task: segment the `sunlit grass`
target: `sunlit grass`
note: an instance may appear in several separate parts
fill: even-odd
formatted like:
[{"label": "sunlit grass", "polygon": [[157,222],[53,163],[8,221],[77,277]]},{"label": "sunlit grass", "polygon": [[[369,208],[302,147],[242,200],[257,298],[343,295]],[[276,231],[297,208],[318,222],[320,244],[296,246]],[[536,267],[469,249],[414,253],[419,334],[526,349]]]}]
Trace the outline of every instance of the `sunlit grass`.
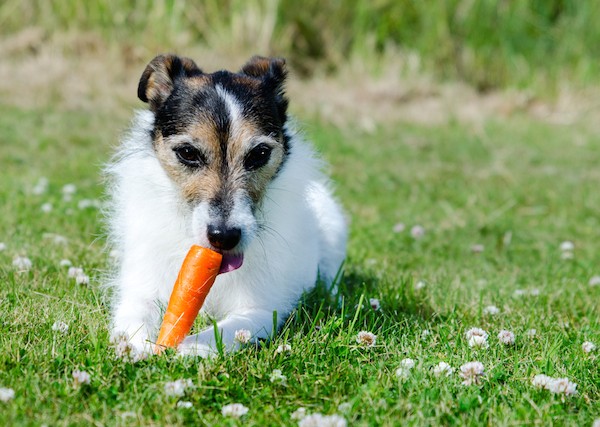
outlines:
[{"label": "sunlit grass", "polygon": [[121,45],[134,56],[137,49],[161,50],[206,45],[220,52],[249,52],[287,56],[298,72],[311,73],[317,69],[336,70],[352,55],[371,57],[373,52],[382,53],[389,49],[397,56],[415,55],[422,69],[439,77],[463,80],[482,90],[516,86],[544,93],[550,88],[559,89],[566,85],[596,84],[599,69],[597,47],[600,41],[600,31],[596,24],[600,16],[600,3],[593,0],[555,0],[524,2],[509,2],[456,0],[386,0],[375,2],[362,0],[326,1],[256,0],[202,1],[98,0],[83,2],[72,0],[5,0],[0,6],[0,34],[10,34],[29,26],[39,27],[51,34],[68,31],[98,32],[107,40]]},{"label": "sunlit grass", "polygon": [[[291,415],[302,406],[310,413],[341,416],[351,425],[471,425],[540,424],[590,425],[600,414],[596,401],[600,398],[597,350],[587,354],[581,346],[586,340],[600,344],[599,286],[589,286],[589,279],[598,274],[600,229],[597,161],[600,143],[588,125],[561,127],[537,123],[522,117],[487,122],[475,128],[455,123],[434,127],[401,124],[367,133],[353,129],[336,129],[317,122],[307,123],[307,133],[331,163],[338,194],[351,219],[351,240],[339,297],[330,297],[322,288],[306,298],[273,341],[213,360],[178,359],[168,355],[133,364],[116,359],[108,338],[108,297],[100,285],[103,272],[110,266],[110,257],[104,251],[104,233],[100,214],[94,206],[80,208],[81,199],[103,200],[100,170],[127,118],[90,112],[22,110],[0,106],[2,184],[0,188],[0,238],[6,247],[0,254],[0,387],[13,388],[16,397],[0,404],[2,425],[38,424],[61,425],[96,423],[114,425],[219,425],[236,423],[220,413],[225,405],[239,402],[250,409],[241,422],[251,425],[296,425]],[[534,388],[531,382],[535,374],[566,377],[577,384],[577,396],[565,396]],[[470,361],[480,361],[486,370],[479,385],[464,386],[459,367]],[[65,258],[91,276],[90,286],[79,286],[60,262]],[[471,348],[465,333],[473,326],[486,330],[488,348]],[[165,394],[165,383],[188,378],[195,385],[179,397]],[[377,335],[375,347],[361,346],[356,339],[361,330]],[[18,273],[12,263],[18,255],[31,259],[31,271]],[[432,370],[442,361],[455,369],[450,377],[435,377]],[[396,371],[407,357],[416,362],[406,377],[397,377]],[[497,336],[502,329],[515,333],[515,345],[502,345]],[[77,386],[72,375],[76,369],[89,373],[90,383]],[[572,259],[563,259],[562,241],[573,241]],[[49,179],[46,191],[36,195],[33,189],[42,177]],[[67,183],[77,186],[71,200],[65,200],[63,189]],[[51,328],[59,320],[70,326],[64,334]],[[270,379],[277,368],[286,378],[285,384]],[[379,299],[379,311],[370,307],[370,299]],[[410,232],[418,224],[425,230],[423,235]],[[177,401],[191,402],[192,408],[177,407]],[[53,205],[49,212],[41,211],[45,202]],[[289,351],[276,352],[282,345],[289,345]]]}]

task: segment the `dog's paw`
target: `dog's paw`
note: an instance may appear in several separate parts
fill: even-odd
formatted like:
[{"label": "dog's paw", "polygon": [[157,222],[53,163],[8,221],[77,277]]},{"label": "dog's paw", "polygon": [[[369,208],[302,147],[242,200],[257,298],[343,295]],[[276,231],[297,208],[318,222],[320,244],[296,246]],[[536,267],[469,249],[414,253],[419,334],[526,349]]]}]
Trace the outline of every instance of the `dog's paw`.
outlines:
[{"label": "dog's paw", "polygon": [[185,338],[182,342],[177,348],[177,352],[179,356],[183,356],[200,357],[207,358],[216,356],[218,353],[215,349],[206,343],[204,343],[199,339],[197,335],[193,335]]},{"label": "dog's paw", "polygon": [[138,336],[129,337],[127,333],[120,331],[114,331],[111,335],[110,342],[114,349],[116,357],[134,363],[147,358],[153,354],[153,345],[148,341],[142,337]]}]

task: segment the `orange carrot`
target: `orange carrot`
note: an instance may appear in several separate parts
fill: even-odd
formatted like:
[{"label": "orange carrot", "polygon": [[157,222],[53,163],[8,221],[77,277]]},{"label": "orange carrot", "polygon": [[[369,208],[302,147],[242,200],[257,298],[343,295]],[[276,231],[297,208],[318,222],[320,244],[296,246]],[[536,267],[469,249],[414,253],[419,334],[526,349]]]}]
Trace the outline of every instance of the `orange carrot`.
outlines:
[{"label": "orange carrot", "polygon": [[189,332],[219,271],[222,259],[222,255],[209,249],[194,245],[188,252],[177,277],[163,320],[155,348],[155,353],[159,353],[166,347],[176,347]]}]

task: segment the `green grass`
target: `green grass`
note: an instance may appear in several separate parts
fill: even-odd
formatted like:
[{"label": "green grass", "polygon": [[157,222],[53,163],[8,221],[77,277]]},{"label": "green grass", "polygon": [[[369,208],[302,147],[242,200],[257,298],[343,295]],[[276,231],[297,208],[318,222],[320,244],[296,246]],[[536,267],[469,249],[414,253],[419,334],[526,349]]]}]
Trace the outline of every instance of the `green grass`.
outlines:
[{"label": "green grass", "polygon": [[42,28],[50,36],[62,31],[83,31],[100,33],[113,44],[117,39],[125,52],[134,52],[141,47],[156,51],[205,44],[221,51],[238,50],[286,56],[298,72],[310,73],[319,68],[330,70],[341,68],[350,55],[373,57],[372,51],[380,54],[391,48],[391,55],[406,62],[412,62],[406,54],[417,54],[420,69],[444,78],[461,79],[483,90],[506,87],[535,87],[542,95],[548,88],[561,89],[567,80],[577,85],[596,84],[600,65],[599,57],[600,35],[600,3],[595,0],[543,0],[521,1],[469,0],[329,0],[308,0],[301,2],[290,0],[207,0],[202,2],[165,0],[118,1],[98,0],[83,2],[71,0],[5,0],[0,6],[0,34],[11,34],[27,25]]},{"label": "green grass", "polygon": [[[79,200],[103,198],[100,171],[128,118],[102,113],[18,109],[0,105],[0,165],[0,241],[8,246],[0,255],[0,386],[15,389],[15,399],[0,404],[1,425],[297,425],[290,415],[299,407],[325,414],[342,414],[350,425],[589,425],[600,416],[599,351],[586,355],[580,345],[587,340],[600,344],[599,287],[588,286],[589,277],[600,274],[599,172],[600,142],[590,124],[564,127],[534,122],[518,116],[473,127],[454,123],[434,127],[400,124],[368,134],[355,129],[337,129],[313,120],[304,128],[331,164],[339,195],[351,219],[351,235],[340,299],[328,298],[321,290],[306,299],[273,341],[212,360],[177,359],[168,355],[133,364],[116,359],[108,341],[108,300],[99,283],[108,266],[101,217],[95,208],[78,209]],[[431,375],[431,367],[444,360],[456,368],[474,359],[483,362],[486,372],[481,386],[463,386],[457,374],[440,380]],[[532,387],[531,378],[538,373],[569,378],[578,384],[578,395],[563,399]],[[474,325],[489,331],[489,349],[475,351],[469,347],[463,333]],[[180,399],[164,395],[165,382],[188,377],[197,386]],[[58,262],[66,257],[93,277],[90,286],[78,286]],[[223,418],[220,408],[236,401],[251,409],[241,422]],[[394,372],[406,356],[418,361],[408,379],[399,381]],[[355,339],[361,329],[377,334],[377,346],[371,349],[359,347]],[[34,264],[30,273],[16,274],[11,261],[18,255],[28,256]],[[77,368],[91,374],[91,384],[75,389],[71,373]],[[515,332],[516,345],[503,347],[495,337],[502,328]],[[561,260],[560,242],[569,240],[575,243],[574,259]],[[30,191],[42,175],[50,180],[47,192],[38,196]],[[70,182],[78,186],[73,201],[63,201],[61,188]],[[268,379],[275,368],[287,375],[287,386],[271,383]],[[50,329],[57,319],[70,324],[65,336]],[[426,231],[423,239],[412,239],[409,229],[419,223]],[[380,312],[358,303],[371,298],[381,300]],[[286,355],[274,354],[278,344],[289,343],[293,351]],[[493,304],[502,310],[497,316],[484,315],[483,308]],[[56,244],[48,233],[66,236],[67,244]],[[515,291],[535,289],[540,295],[515,296]],[[177,400],[191,401],[193,409],[176,408]],[[473,244],[485,245],[482,254],[471,253]],[[396,233],[392,228],[401,221],[407,230]],[[43,213],[40,206],[52,202],[52,212]],[[351,404],[347,413],[337,409],[342,402]],[[532,339],[524,333],[534,327],[538,334]],[[420,291],[414,287],[419,280],[427,284]]]}]

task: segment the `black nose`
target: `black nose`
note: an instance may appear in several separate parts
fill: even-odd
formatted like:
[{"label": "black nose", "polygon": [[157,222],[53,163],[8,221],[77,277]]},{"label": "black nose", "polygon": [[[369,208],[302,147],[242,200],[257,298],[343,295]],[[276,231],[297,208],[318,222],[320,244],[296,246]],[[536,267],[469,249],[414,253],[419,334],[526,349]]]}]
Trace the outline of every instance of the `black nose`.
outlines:
[{"label": "black nose", "polygon": [[229,250],[234,248],[239,242],[241,238],[241,228],[230,228],[223,226],[219,226],[209,225],[207,228],[207,236],[209,241],[215,248],[223,250]]}]

